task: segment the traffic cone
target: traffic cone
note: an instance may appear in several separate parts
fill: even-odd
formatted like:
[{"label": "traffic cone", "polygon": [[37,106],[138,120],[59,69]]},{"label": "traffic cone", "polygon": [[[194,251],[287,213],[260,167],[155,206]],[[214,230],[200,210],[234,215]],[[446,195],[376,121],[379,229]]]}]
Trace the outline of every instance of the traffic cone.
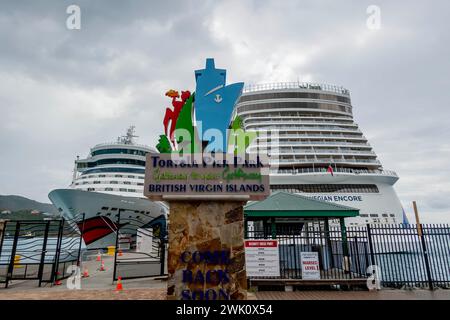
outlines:
[{"label": "traffic cone", "polygon": [[122,250],[119,249],[118,252],[118,256],[123,256],[123,254]]},{"label": "traffic cone", "polygon": [[116,291],[121,291],[123,290],[122,281],[122,277],[118,277],[118,279],[116,287]]},{"label": "traffic cone", "polygon": [[60,276],[60,272],[56,272],[56,278],[54,284],[55,285],[62,285],[62,281],[59,279],[58,278],[59,274]]},{"label": "traffic cone", "polygon": [[101,254],[99,249],[97,256],[96,261],[101,261],[102,259],[101,258]]},{"label": "traffic cone", "polygon": [[84,269],[82,277],[85,278],[89,277],[89,275],[88,268],[86,267],[84,267]]},{"label": "traffic cone", "polygon": [[106,271],[104,263],[104,262],[102,259],[99,271]]}]

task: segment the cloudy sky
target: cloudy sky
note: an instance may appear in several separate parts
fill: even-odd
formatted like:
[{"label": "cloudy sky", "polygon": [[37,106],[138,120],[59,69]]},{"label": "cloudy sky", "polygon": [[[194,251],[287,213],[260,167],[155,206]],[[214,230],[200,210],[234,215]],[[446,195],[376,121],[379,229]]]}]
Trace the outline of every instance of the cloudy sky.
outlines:
[{"label": "cloudy sky", "polygon": [[[312,81],[342,85],[351,91],[355,119],[373,146],[385,168],[397,171],[400,177],[396,189],[409,217],[413,218],[411,201],[417,199],[423,222],[450,222],[450,164],[450,106],[450,24],[449,19],[450,1],[308,1],[304,0],[288,1],[130,1],[10,1],[0,0],[0,194],[18,194],[48,203],[47,193],[52,189],[69,186],[76,155],[86,156],[90,147],[101,142],[113,141],[131,124],[136,125],[140,143],[153,145],[162,131],[163,109],[169,104],[163,93],[168,89],[195,89],[193,70],[203,68],[205,57],[215,57],[217,67],[228,69],[228,81],[243,81],[248,84],[282,81]],[[76,3],[81,9],[81,30],[69,30],[66,26],[66,7]],[[367,27],[367,6],[378,5],[381,10],[381,28],[373,31]]]}]

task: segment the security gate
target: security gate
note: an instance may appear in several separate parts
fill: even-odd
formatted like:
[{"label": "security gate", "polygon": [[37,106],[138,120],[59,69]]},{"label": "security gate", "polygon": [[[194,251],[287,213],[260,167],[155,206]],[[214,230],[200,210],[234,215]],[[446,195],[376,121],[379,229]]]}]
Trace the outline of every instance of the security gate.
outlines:
[{"label": "security gate", "polygon": [[[166,231],[166,218],[162,215],[154,219],[142,227],[137,227],[142,224],[141,221],[136,220],[129,216],[123,215],[121,211],[118,216],[117,224],[123,226],[116,233],[116,245],[113,276],[113,281],[117,281],[119,277],[122,279],[132,279],[159,276],[167,274],[166,254],[167,250]],[[136,231],[132,233],[132,230],[138,230]]]},{"label": "security gate", "polygon": [[60,219],[38,220],[3,221],[0,226],[0,283],[4,283],[4,287],[7,288],[12,280],[37,280],[40,287],[44,283],[53,283],[69,276],[66,272],[68,266],[74,264],[78,265],[80,254],[82,247],[82,238],[80,233],[77,228],[74,228],[74,223],[84,220],[84,216],[80,219],[68,220]]}]

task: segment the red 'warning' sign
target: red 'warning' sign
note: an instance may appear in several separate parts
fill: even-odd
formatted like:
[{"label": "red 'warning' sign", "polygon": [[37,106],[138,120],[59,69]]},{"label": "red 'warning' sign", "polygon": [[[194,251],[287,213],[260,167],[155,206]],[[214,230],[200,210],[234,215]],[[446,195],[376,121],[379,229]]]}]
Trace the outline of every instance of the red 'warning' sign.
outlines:
[{"label": "red 'warning' sign", "polygon": [[279,249],[277,240],[245,240],[245,247],[246,269],[247,275],[248,277],[265,276],[280,276]]}]

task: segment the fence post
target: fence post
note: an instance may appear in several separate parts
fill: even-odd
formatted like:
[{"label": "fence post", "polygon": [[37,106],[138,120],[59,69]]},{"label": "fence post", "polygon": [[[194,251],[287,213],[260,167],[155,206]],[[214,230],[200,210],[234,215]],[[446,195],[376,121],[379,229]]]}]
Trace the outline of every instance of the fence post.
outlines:
[{"label": "fence post", "polygon": [[343,263],[344,271],[351,274],[350,271],[350,261],[348,244],[347,233],[344,218],[340,218],[341,237],[342,239],[343,259]]},{"label": "fence post", "polygon": [[330,231],[328,218],[326,218],[324,222],[325,232],[327,245],[329,249],[328,251],[328,255],[330,260],[330,268],[333,269],[334,267],[333,251],[331,238],[330,237]]},{"label": "fence post", "polygon": [[58,227],[57,241],[56,246],[54,260],[52,268],[52,271],[50,280],[52,285],[54,284],[55,280],[57,280],[57,274],[55,273],[59,272],[59,258],[62,245],[63,230],[64,224],[64,219],[61,219]]},{"label": "fence post", "polygon": [[425,263],[428,281],[430,290],[433,290],[433,283],[431,275],[429,258],[426,243],[424,238],[422,224],[420,223],[418,210],[416,202],[417,201],[413,201],[413,207],[415,215],[416,221],[417,233],[421,242]]},{"label": "fence post", "polygon": [[7,221],[3,220],[0,220],[0,259],[2,254],[2,249],[3,245],[5,232],[3,231],[6,229],[6,225]]},{"label": "fence post", "polygon": [[45,262],[45,258],[47,250],[47,245],[48,235],[49,231],[50,221],[47,221],[46,224],[45,229],[43,242],[42,246],[42,250],[39,268],[38,273],[39,283],[39,287],[41,287],[42,281],[43,271]]},{"label": "fence post", "polygon": [[374,252],[372,239],[371,230],[370,224],[367,224],[367,235],[369,246],[370,253],[371,259],[371,265],[375,265],[376,264]]},{"label": "fence post", "polygon": [[422,224],[421,223],[418,227],[418,230],[420,230],[419,235],[419,237],[421,241],[424,257],[427,275],[429,287],[431,291],[432,290],[434,289],[433,284],[433,282],[431,274],[430,265],[426,243],[424,237]]},{"label": "fence post", "polygon": [[263,225],[263,237],[265,240],[268,236],[268,233],[267,218],[265,218],[262,223]]},{"label": "fence post", "polygon": [[[85,213],[83,213],[82,216],[82,227],[80,231],[80,239],[78,251],[77,262],[77,266],[80,267],[81,267],[82,258],[81,255],[81,249],[83,241],[83,238],[85,226]],[[76,221],[72,222],[76,224]]]},{"label": "fence post", "polygon": [[356,254],[355,260],[356,264],[356,273],[360,275],[366,274],[365,273],[366,270],[362,271],[361,269],[361,265],[360,256],[358,245],[358,235],[354,236],[354,242]]},{"label": "fence post", "polygon": [[271,237],[272,239],[276,239],[276,226],[275,219],[273,218],[271,218],[270,227],[271,225]]},{"label": "fence post", "polygon": [[244,239],[247,239],[248,237],[248,222],[247,218],[244,217]]},{"label": "fence post", "polygon": [[0,220],[0,257],[1,255],[4,239],[4,234],[5,234],[4,230],[6,229],[6,225],[7,221],[3,220]]},{"label": "fence post", "polygon": [[18,240],[20,232],[20,222],[17,221],[16,223],[16,227],[13,244],[11,252],[10,261],[5,281],[6,281],[5,286],[5,288],[8,288],[9,279],[12,278],[12,275],[14,268],[15,257],[17,248]]},{"label": "fence post", "polygon": [[166,243],[164,237],[161,237],[160,240],[161,253],[160,258],[161,265],[160,270],[160,275],[162,276],[164,275],[165,267],[165,251]]},{"label": "fence post", "polygon": [[[115,280],[116,282],[117,262],[117,256],[119,241],[119,234],[120,222],[121,212],[124,210],[119,208],[118,211],[117,228],[116,233],[115,252],[114,259],[113,278],[113,284]],[[131,245],[130,246],[131,248]]]}]

